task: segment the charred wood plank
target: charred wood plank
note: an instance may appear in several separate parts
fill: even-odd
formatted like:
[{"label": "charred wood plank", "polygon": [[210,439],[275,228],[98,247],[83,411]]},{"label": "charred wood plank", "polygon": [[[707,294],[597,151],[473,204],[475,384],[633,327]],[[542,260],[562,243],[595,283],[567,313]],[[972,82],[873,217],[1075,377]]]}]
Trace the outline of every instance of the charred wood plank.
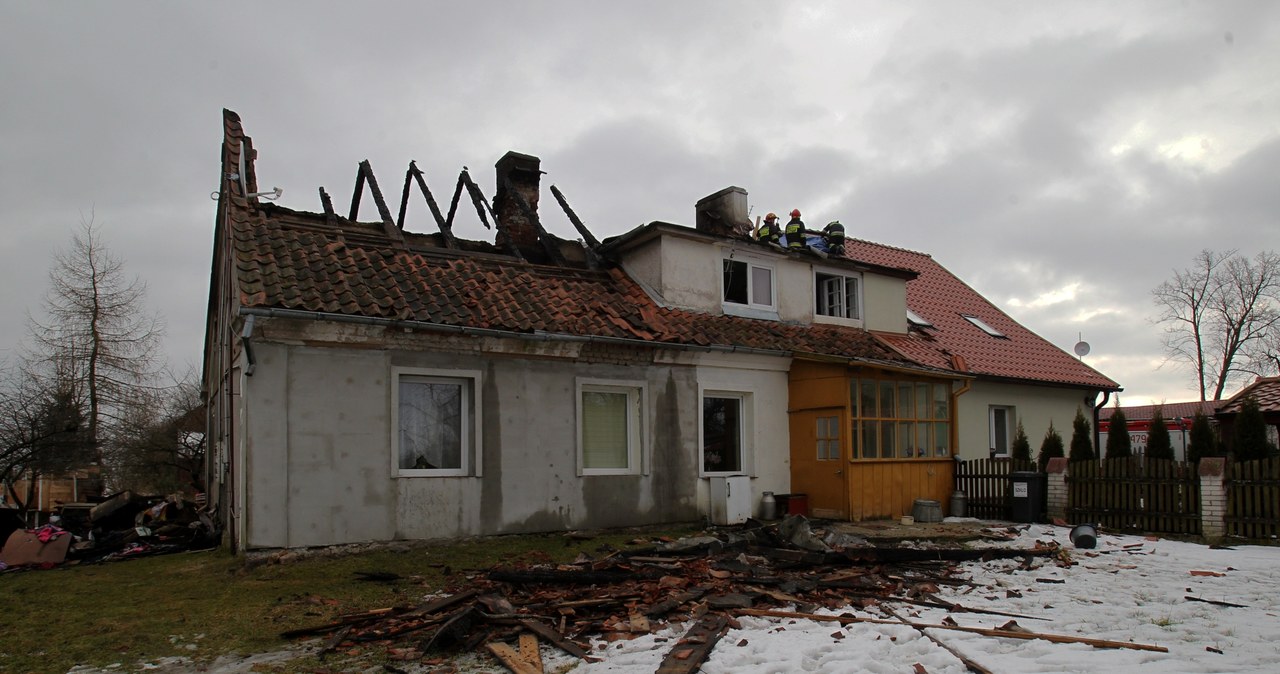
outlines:
[{"label": "charred wood plank", "polygon": [[360,613],[345,615],[332,622],[316,626],[290,630],[280,633],[281,639],[292,639],[304,636],[311,636],[328,633],[349,626],[383,619],[389,616],[404,612],[404,609],[390,608],[383,608]]},{"label": "charred wood plank", "polygon": [[582,236],[590,251],[594,253],[597,248],[601,245],[599,241],[580,219],[570,206],[558,187],[551,185],[550,190],[573,225]]},{"label": "charred wood plank", "polygon": [[544,674],[544,670],[538,647],[537,637],[532,634],[521,634],[519,640],[519,650],[515,649],[506,643],[496,642],[491,642],[486,645],[489,651],[505,666],[515,674]]},{"label": "charred wood plank", "polygon": [[848,548],[841,554],[845,560],[857,563],[893,563],[935,561],[947,561],[956,562],[1037,557],[1051,557],[1059,554],[1060,550],[1053,548],[1019,549],[969,549],[951,548],[929,549],[901,548],[878,548]]},{"label": "charred wood plank", "polygon": [[1250,608],[1249,606],[1238,604],[1221,601],[1211,600],[1199,598],[1188,595],[1183,598],[1189,601],[1200,602],[1218,606],[1237,608]]},{"label": "charred wood plank", "polygon": [[1055,643],[1082,643],[1098,648],[1111,648],[1137,650],[1167,653],[1168,649],[1160,646],[1128,642],[1124,642],[1027,631],[971,627],[931,623],[921,623],[858,617],[845,615],[835,616],[806,613],[752,609],[738,609],[735,614],[752,616],[803,619],[844,624],[861,623],[899,625],[904,625],[919,629],[939,629],[968,632],[987,636],[1029,640],[1041,639]]},{"label": "charred wood plank", "polygon": [[692,674],[698,671],[717,643],[727,630],[728,620],[724,615],[710,614],[705,616],[684,635],[666,655],[655,674]]},{"label": "charred wood plank", "polygon": [[427,203],[432,215],[448,248],[458,248],[456,239],[453,234],[450,221],[446,221],[424,179],[422,171],[417,168],[415,162],[411,161],[409,169]]},{"label": "charred wood plank", "polygon": [[[876,599],[886,602],[896,602],[933,608],[938,608],[959,613],[974,613],[1006,617],[1037,620],[1049,620],[1048,618],[969,607],[959,604],[936,601],[923,600],[897,596],[865,592],[841,592],[843,596]],[[830,585],[839,588],[839,581]],[[828,586],[825,582],[819,585]]]},{"label": "charred wood plank", "polygon": [[479,595],[479,589],[473,588],[448,596],[435,599],[428,602],[407,613],[405,617],[434,614],[473,598]]},{"label": "charred wood plank", "polygon": [[571,641],[552,627],[537,620],[527,619],[519,622],[521,626],[549,642],[569,654],[580,659],[592,662],[596,660],[577,644]]},{"label": "charred wood plank", "polygon": [[[993,672],[984,666],[961,654],[960,652],[921,628],[916,628],[918,632],[940,647],[947,651],[961,661],[969,671],[978,674],[993,674]],[[884,610],[890,615],[905,623],[910,622],[886,606]]]},{"label": "charred wood plank", "polygon": [[488,573],[489,580],[514,584],[554,584],[577,585],[603,585],[634,581],[646,577],[644,574],[622,571],[585,571],[496,569]]}]

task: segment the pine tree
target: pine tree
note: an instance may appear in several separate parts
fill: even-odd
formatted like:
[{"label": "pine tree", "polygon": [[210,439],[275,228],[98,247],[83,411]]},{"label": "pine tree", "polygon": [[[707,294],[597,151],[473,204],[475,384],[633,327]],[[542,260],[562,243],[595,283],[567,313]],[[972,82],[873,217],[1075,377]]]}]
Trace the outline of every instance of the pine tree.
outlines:
[{"label": "pine tree", "polygon": [[1051,421],[1039,451],[1038,461],[1040,470],[1044,471],[1050,458],[1065,456],[1063,437],[1055,428],[1052,421]]},{"label": "pine tree", "polygon": [[1202,411],[1197,411],[1193,418],[1189,436],[1189,441],[1187,449],[1187,460],[1196,464],[1203,457],[1220,455],[1218,444],[1214,431],[1208,417]]},{"label": "pine tree", "polygon": [[1150,422],[1146,455],[1150,459],[1174,460],[1174,453],[1170,436],[1164,419],[1162,407],[1157,406]]},{"label": "pine tree", "polygon": [[1011,446],[1011,458],[1020,461],[1031,461],[1031,452],[1028,438],[1025,431],[1021,420],[1019,419],[1016,426],[1015,437]]},{"label": "pine tree", "polygon": [[1243,402],[1241,410],[1235,420],[1232,447],[1232,452],[1236,461],[1248,461],[1266,458],[1273,450],[1267,440],[1266,433],[1266,425],[1258,403],[1253,397],[1249,395]]},{"label": "pine tree", "polygon": [[1073,424],[1073,431],[1070,443],[1069,461],[1087,461],[1095,459],[1091,435],[1091,427],[1082,410],[1079,406]]},{"label": "pine tree", "polygon": [[1127,420],[1121,408],[1117,405],[1110,419],[1106,448],[1105,459],[1111,459],[1128,457],[1132,455],[1131,441],[1128,430]]}]

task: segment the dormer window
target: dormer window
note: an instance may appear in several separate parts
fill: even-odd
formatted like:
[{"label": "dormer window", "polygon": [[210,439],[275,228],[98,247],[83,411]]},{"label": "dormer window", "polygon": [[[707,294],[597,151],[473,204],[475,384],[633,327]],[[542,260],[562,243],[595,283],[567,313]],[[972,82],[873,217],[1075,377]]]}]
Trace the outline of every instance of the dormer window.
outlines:
[{"label": "dormer window", "polygon": [[860,276],[815,272],[815,312],[820,315],[852,319],[860,319]]},{"label": "dormer window", "polygon": [[740,259],[726,258],[723,262],[723,297],[723,303],[768,310],[774,309],[773,271],[771,267],[757,262]]},{"label": "dormer window", "polygon": [[1007,338],[1007,336],[997,330],[978,317],[970,315],[961,315],[971,323],[991,336],[999,338]]}]

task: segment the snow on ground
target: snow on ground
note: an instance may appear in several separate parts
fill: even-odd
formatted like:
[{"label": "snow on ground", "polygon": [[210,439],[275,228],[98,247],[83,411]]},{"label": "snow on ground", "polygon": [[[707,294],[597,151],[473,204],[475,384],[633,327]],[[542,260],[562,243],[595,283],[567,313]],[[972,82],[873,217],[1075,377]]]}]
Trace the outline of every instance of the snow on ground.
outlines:
[{"label": "snow on ground", "polygon": [[[1027,570],[1018,559],[961,564],[961,575],[978,587],[941,585],[938,598],[967,606],[1045,618],[1016,620],[1020,626],[1031,631],[1167,647],[1167,653],[991,637],[943,629],[930,629],[927,634],[992,672],[1088,672],[1092,674],[1140,672],[1280,672],[1280,547],[1243,546],[1215,550],[1201,544],[1102,534],[1095,550],[1077,550],[1071,545],[1068,528],[1030,524],[1015,541],[989,544],[993,547],[1033,547],[1036,541],[1057,541],[1077,564],[1067,567],[1053,560],[1039,559]],[[908,626],[822,623],[805,620],[741,617],[741,629],[730,629],[701,668],[707,674],[750,674],[882,672],[918,672],[948,674],[968,671],[958,658]],[[652,673],[685,629],[677,625],[662,632],[627,641],[594,644],[602,662],[573,666],[571,657],[545,652],[549,671],[570,671],[574,674]],[[914,622],[937,624],[949,615],[960,625],[996,629],[1011,618],[931,609],[898,603],[885,604]],[[874,607],[847,612],[860,617],[892,618]],[[1187,596],[1248,606],[1235,608],[1187,600]],[[1048,584],[1038,579],[1064,580]]]}]

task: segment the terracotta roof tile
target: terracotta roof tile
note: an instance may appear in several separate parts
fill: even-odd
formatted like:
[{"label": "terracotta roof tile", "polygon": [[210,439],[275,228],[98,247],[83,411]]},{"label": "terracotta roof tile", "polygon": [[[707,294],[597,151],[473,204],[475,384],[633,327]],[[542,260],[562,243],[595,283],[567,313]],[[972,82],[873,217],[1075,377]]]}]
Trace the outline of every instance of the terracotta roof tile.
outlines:
[{"label": "terracotta roof tile", "polygon": [[[911,364],[863,330],[824,325],[806,326],[664,308],[655,304],[636,283],[619,270],[597,271],[540,266],[495,256],[459,254],[443,250],[395,250],[379,228],[344,221],[342,232],[327,223],[322,215],[296,212],[265,203],[254,210],[232,209],[233,243],[241,304],[248,307],[277,308],[418,321],[461,327],[482,327],[515,332],[611,337],[674,344],[738,347],[785,352],[803,352]],[[350,235],[340,242],[336,237],[362,228],[358,245]]]},{"label": "terracotta roof tile", "polygon": [[1260,409],[1264,412],[1280,412],[1280,377],[1259,377],[1254,382],[1243,389],[1218,408],[1218,412],[1231,413],[1240,413],[1245,398],[1252,397],[1258,402]]},{"label": "terracotta roof tile", "polygon": [[[951,369],[953,355],[961,356],[971,373],[1013,379],[1112,389],[1119,388],[1114,381],[1022,326],[926,254],[861,240],[846,240],[846,257],[877,265],[907,269],[919,273],[916,278],[907,282],[907,303],[912,310],[935,327],[921,329],[925,337],[913,332],[906,335],[876,333],[884,342],[914,361],[934,367]],[[965,319],[965,315],[976,316],[1006,337],[993,337]]]}]

